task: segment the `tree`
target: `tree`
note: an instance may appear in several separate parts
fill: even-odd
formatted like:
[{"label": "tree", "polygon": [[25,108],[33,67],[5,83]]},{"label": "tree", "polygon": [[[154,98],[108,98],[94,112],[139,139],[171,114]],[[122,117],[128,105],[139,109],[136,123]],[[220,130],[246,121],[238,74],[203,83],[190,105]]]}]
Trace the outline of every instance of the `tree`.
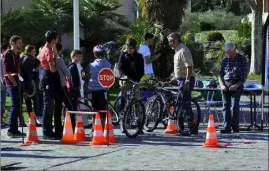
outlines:
[{"label": "tree", "polygon": [[210,10],[214,10],[214,7],[212,3],[212,0],[192,0],[191,3],[191,11],[194,12],[205,12]]},{"label": "tree", "polygon": [[[161,55],[153,64],[155,72],[155,75],[164,79],[168,76],[170,71],[166,70],[172,67],[173,60],[172,60],[174,52],[172,51],[168,44],[166,36],[171,32],[177,32],[181,25],[184,14],[184,9],[186,8],[188,0],[139,0],[139,6],[141,14],[140,17],[144,19],[148,22],[155,28],[155,32],[156,38],[154,45],[151,47],[153,54],[160,51]],[[155,56],[152,57],[155,58]]]},{"label": "tree", "polygon": [[262,30],[263,24],[262,20],[263,6],[263,1],[261,0],[249,0],[251,4],[252,16],[253,17],[252,22],[252,32],[251,45],[252,43],[251,50],[251,62],[250,71],[251,73],[260,74],[262,71],[262,64],[263,44],[263,40],[262,36],[263,34]]}]

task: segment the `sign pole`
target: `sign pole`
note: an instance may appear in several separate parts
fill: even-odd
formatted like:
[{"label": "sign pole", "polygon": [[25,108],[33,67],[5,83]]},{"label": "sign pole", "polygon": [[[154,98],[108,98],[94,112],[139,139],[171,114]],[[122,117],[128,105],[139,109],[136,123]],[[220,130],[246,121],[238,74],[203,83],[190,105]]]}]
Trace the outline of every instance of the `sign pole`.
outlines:
[{"label": "sign pole", "polygon": [[108,110],[109,98],[109,89],[107,86],[106,91],[106,110],[107,108],[106,112],[106,116],[107,130],[107,146],[109,146],[109,123],[108,114],[109,110],[108,112],[109,108]]},{"label": "sign pole", "polygon": [[[103,131],[107,131],[107,146],[109,146],[109,121],[110,121],[108,117],[109,109],[108,110],[109,104],[109,88],[114,84],[115,80],[115,76],[113,72],[110,68],[104,68],[100,70],[98,74],[98,81],[101,86],[106,89],[106,119],[106,123],[107,129]],[[111,120],[113,119],[111,118],[110,118]]]}]

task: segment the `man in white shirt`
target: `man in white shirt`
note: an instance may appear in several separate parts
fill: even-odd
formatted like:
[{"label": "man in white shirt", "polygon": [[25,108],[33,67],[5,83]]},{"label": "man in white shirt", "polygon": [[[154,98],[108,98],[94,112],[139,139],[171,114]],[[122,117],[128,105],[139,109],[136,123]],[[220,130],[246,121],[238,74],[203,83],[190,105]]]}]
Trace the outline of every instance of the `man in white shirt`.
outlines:
[{"label": "man in white shirt", "polygon": [[153,59],[151,57],[151,52],[149,46],[151,46],[153,42],[154,35],[150,33],[146,33],[144,37],[144,43],[143,43],[140,45],[139,50],[138,52],[143,55],[144,61],[144,68],[145,74],[148,74],[154,76],[153,65],[152,66]]}]

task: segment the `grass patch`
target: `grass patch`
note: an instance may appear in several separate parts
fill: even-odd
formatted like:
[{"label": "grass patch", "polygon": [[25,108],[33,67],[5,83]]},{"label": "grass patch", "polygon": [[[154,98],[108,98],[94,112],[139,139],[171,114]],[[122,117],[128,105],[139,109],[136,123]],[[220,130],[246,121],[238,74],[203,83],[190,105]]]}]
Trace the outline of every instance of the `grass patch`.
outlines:
[{"label": "grass patch", "polygon": [[249,74],[247,78],[247,80],[250,80],[255,81],[253,80],[257,81],[261,81],[262,79],[262,75],[253,74]]}]

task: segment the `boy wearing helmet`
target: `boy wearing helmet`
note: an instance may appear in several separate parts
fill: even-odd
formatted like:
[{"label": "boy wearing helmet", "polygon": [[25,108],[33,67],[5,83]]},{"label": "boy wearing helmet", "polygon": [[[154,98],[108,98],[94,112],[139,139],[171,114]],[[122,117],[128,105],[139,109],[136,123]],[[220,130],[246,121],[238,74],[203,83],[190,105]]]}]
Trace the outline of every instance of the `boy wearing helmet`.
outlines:
[{"label": "boy wearing helmet", "polygon": [[[92,106],[94,110],[105,110],[106,108],[106,89],[101,86],[98,80],[98,74],[102,68],[111,68],[112,66],[110,62],[105,58],[105,50],[103,45],[98,45],[94,47],[93,51],[95,59],[94,62],[90,63],[89,66],[90,77],[89,84],[89,88],[92,102]],[[105,113],[100,113],[102,127],[104,128],[105,123],[106,115]]]}]

